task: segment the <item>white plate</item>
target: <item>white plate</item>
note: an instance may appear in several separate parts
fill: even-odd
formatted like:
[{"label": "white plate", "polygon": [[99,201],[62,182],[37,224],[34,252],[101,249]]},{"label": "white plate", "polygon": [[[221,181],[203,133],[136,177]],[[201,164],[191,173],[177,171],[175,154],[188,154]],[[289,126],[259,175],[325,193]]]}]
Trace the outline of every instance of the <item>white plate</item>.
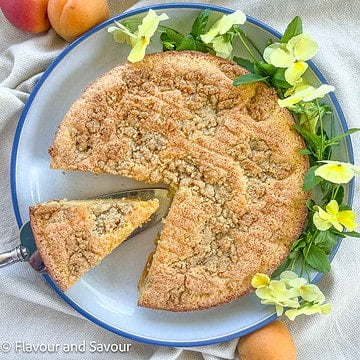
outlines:
[{"label": "white plate", "polygon": [[[123,177],[76,172],[65,172],[49,169],[49,157],[47,151],[52,142],[57,126],[72,103],[90,82],[119,63],[124,62],[129,51],[129,46],[115,44],[106,29],[113,21],[109,20],[89,32],[65,49],[51,65],[38,82],[27,103],[19,122],[14,141],[11,168],[12,195],[14,208],[19,226],[28,219],[28,206],[40,202],[56,198],[85,198],[100,194],[146,186],[149,186]],[[149,253],[154,247],[153,240],[159,228],[153,228],[120,246],[98,266],[86,274],[66,293],[61,292],[49,277],[45,275],[47,281],[64,300],[90,320],[115,333],[140,341],[155,344],[173,346],[198,346],[228,340],[245,334],[258,328],[275,319],[273,308],[260,305],[258,299],[251,294],[229,304],[207,310],[184,313],[174,313],[137,307],[138,292],[137,283]],[[189,30],[193,21],[201,9],[208,8],[213,9],[213,19],[232,10],[212,6],[195,4],[166,4],[151,7],[158,10],[166,12],[170,18],[167,25],[183,31]],[[269,38],[276,39],[279,33],[249,16],[244,29],[262,50]],[[336,111],[336,133],[346,131],[346,123],[336,98],[332,94],[328,99]],[[350,140],[339,148],[338,158],[345,161],[352,161],[352,152]],[[125,13],[115,18],[120,21],[126,18],[142,18],[148,7]],[[314,83],[326,82],[318,70],[311,64],[310,80]],[[148,50],[152,52],[161,50],[160,42],[155,40]],[[346,195],[350,202],[352,196],[352,189],[348,190]],[[240,46],[237,50],[237,55],[244,55]]]}]

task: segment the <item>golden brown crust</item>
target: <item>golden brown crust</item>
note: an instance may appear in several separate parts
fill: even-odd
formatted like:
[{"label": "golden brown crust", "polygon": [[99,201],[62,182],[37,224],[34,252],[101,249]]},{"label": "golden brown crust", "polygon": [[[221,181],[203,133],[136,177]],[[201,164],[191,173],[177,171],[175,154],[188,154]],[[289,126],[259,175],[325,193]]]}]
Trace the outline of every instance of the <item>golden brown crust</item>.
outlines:
[{"label": "golden brown crust", "polygon": [[233,62],[207,54],[186,51],[161,53],[148,55],[140,63],[119,65],[91,84],[73,105],[60,125],[54,143],[50,149],[52,167],[57,168],[117,174],[152,183],[159,182],[175,185],[178,189],[162,232],[149,272],[140,291],[139,305],[148,307],[176,311],[195,310],[217,305],[236,299],[251,289],[250,280],[256,272],[271,273],[289,253],[289,245],[300,235],[306,216],[305,195],[302,191],[303,178],[308,166],[306,158],[297,151],[304,146],[304,142],[292,128],[294,122],[290,112],[277,106],[277,94],[261,82],[234,87],[231,80],[247,71]]},{"label": "golden brown crust", "polygon": [[113,199],[99,199],[95,200],[69,201],[65,200],[46,202],[30,207],[30,221],[37,248],[49,274],[62,291],[66,291],[80,276],[100,262],[108,254],[125,240],[136,228],[149,219],[158,207],[158,200],[143,201],[137,200]]}]

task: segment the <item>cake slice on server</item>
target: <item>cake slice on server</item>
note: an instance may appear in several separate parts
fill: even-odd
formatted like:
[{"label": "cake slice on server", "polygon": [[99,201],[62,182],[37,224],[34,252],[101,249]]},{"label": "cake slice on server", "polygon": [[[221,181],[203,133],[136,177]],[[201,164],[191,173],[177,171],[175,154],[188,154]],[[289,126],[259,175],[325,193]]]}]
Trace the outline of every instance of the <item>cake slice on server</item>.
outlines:
[{"label": "cake slice on server", "polygon": [[154,212],[158,209],[159,203],[157,199],[145,201],[134,199],[96,199],[94,200],[68,200],[50,201],[30,207],[30,221],[36,244],[48,272],[61,290],[65,291],[71,287],[84,273],[92,268],[124,241],[134,230],[148,220]]}]

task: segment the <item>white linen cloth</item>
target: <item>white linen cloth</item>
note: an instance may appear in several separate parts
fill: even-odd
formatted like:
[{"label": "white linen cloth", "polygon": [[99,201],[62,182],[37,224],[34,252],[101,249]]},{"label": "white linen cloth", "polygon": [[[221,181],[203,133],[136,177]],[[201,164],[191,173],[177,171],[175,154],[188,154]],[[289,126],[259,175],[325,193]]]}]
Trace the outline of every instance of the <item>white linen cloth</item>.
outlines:
[{"label": "white linen cloth", "polygon": [[[86,320],[56,295],[40,275],[31,270],[29,266],[20,263],[0,270],[0,344],[7,342],[14,346],[15,342],[55,344],[67,344],[93,341],[104,344],[131,343],[130,353],[88,353],[66,354],[62,353],[28,354],[12,350],[4,355],[0,350],[0,355],[10,359],[30,358],[35,359],[92,359],[113,358],[166,360],[177,359],[234,359],[237,340],[220,344],[184,350],[173,348],[146,345],[117,336]],[[320,44],[320,50],[314,60],[329,82],[336,87],[336,94],[345,114],[349,127],[360,127],[360,48],[360,3],[356,1],[332,0],[301,0],[297,1],[277,0],[252,0],[244,1],[226,0],[202,2],[241,10],[283,32],[288,22],[296,15],[302,16],[305,28]],[[18,231],[11,204],[9,171],[10,153],[16,125],[29,93],[37,80],[52,60],[67,44],[51,30],[46,33],[34,35],[24,33],[11,26],[0,13],[0,209],[0,251],[5,251],[14,246]],[[296,342],[300,360],[341,360],[360,359],[359,331],[360,323],[360,289],[358,280],[360,265],[360,239],[345,239],[332,263],[331,273],[324,276],[319,285],[333,305],[332,313],[328,316],[299,317],[294,323],[287,321]],[[155,3],[155,1],[121,1],[111,0],[110,5],[112,16],[133,6],[138,7]],[[352,137],[356,163],[360,165],[360,134]],[[360,221],[359,195],[360,190],[358,181],[355,192],[354,208]]]}]

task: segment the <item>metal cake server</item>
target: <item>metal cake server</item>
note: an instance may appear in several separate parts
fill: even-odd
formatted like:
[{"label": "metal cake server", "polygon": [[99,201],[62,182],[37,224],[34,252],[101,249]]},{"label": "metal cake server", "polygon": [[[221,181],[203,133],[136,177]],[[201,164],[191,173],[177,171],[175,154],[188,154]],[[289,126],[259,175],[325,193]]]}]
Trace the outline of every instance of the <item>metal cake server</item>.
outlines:
[{"label": "metal cake server", "polygon": [[[19,236],[20,240],[20,245],[9,251],[0,253],[0,268],[19,262],[23,262],[28,261],[32,268],[38,272],[44,273],[46,270],[36,246],[29,221],[21,227]],[[109,194],[97,196],[94,198],[130,198],[144,200],[144,201],[156,198],[159,200],[159,207],[155,213],[150,217],[149,221],[143,224],[142,226],[135,229],[127,239],[131,238],[150,227],[154,225],[167,215],[172,199],[172,198],[168,196],[168,190],[161,188],[150,188],[146,189],[130,190]]]}]

